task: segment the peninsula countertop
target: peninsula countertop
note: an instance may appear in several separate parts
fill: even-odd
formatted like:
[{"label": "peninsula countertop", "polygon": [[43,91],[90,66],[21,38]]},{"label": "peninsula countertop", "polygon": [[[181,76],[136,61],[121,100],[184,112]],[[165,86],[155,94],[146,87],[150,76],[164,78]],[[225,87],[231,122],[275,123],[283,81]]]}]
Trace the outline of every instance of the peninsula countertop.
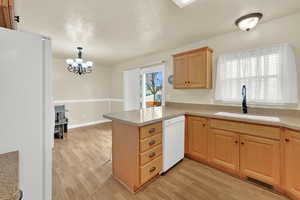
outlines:
[{"label": "peninsula countertop", "polygon": [[250,110],[252,111],[249,114],[261,116],[270,116],[279,118],[278,122],[262,120],[251,119],[231,117],[227,116],[216,115],[216,113],[225,111],[235,113],[240,113],[240,108],[236,107],[220,106],[206,106],[184,105],[173,106],[167,106],[148,108],[144,109],[112,113],[107,114],[103,115],[106,119],[114,120],[134,126],[144,126],[153,123],[172,118],[182,115],[191,115],[211,118],[220,119],[230,120],[234,121],[254,123],[265,125],[278,126],[288,128],[295,130],[300,131],[300,117],[299,110],[288,110],[266,109],[259,109],[255,108]]}]

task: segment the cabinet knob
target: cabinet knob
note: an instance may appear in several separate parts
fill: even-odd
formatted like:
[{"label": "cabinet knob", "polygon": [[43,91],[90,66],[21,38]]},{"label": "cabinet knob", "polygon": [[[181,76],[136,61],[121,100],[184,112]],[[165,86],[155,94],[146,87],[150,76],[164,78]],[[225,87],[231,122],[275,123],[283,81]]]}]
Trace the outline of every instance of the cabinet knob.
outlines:
[{"label": "cabinet knob", "polygon": [[154,133],[156,129],[155,128],[151,128],[150,130],[149,128],[149,133]]},{"label": "cabinet knob", "polygon": [[207,124],[203,124],[203,127],[207,126],[205,125]]},{"label": "cabinet knob", "polygon": [[244,145],[244,142],[241,142],[242,145]]},{"label": "cabinet knob", "polygon": [[286,138],[285,140],[286,142],[290,142],[290,139]]},{"label": "cabinet knob", "polygon": [[236,139],[235,144],[238,144],[238,141]]},{"label": "cabinet knob", "polygon": [[156,154],[155,152],[152,152],[149,154],[149,158],[153,158]]},{"label": "cabinet knob", "polygon": [[156,167],[152,167],[149,171],[151,173],[155,171],[156,169]]},{"label": "cabinet knob", "polygon": [[150,146],[154,145],[156,142],[155,140],[151,140],[149,143]]}]

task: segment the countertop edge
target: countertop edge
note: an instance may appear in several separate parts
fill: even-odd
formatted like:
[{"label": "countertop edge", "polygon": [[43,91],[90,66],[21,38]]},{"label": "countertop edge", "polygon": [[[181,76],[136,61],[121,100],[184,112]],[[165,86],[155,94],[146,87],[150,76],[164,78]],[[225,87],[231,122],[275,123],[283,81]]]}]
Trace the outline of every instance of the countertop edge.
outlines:
[{"label": "countertop edge", "polygon": [[141,127],[144,126],[154,123],[173,118],[178,116],[185,115],[189,115],[217,119],[227,120],[239,122],[252,123],[263,125],[273,126],[291,129],[293,130],[300,131],[300,126],[298,127],[292,125],[281,121],[279,122],[273,122],[261,120],[256,120],[237,118],[225,116],[220,116],[208,114],[205,114],[197,112],[179,112],[181,113],[171,114],[166,117],[162,117],[157,119],[150,120],[146,122],[139,123],[137,122],[133,122],[116,118],[112,117],[108,115],[103,115],[103,117],[108,119],[117,121],[133,126]]}]

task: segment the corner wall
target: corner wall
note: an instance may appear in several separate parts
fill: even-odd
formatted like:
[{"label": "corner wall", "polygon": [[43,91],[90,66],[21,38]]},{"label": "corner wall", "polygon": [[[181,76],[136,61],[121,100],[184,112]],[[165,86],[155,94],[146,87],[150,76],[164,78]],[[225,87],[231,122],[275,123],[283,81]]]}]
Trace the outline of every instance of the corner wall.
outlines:
[{"label": "corner wall", "polygon": [[[259,25],[253,30],[249,32],[244,32],[237,30],[236,31],[221,35],[202,41],[191,44],[178,48],[148,55],[136,58],[113,66],[112,71],[112,98],[123,98],[123,71],[128,69],[140,67],[164,60],[166,61],[166,74],[165,81],[169,75],[173,74],[173,64],[172,55],[185,51],[205,46],[211,47],[214,51],[214,61],[213,72],[215,73],[217,58],[219,54],[227,53],[262,47],[266,47],[270,45],[284,43],[289,43],[293,48],[295,53],[298,70],[298,88],[300,96],[300,28],[299,24],[300,18],[300,12],[292,15],[276,19]],[[166,101],[185,103],[208,104],[214,104],[214,89],[175,90],[169,83],[166,83]],[[121,111],[122,105],[122,101],[112,106],[113,111]],[[300,101],[297,105],[287,106],[290,108],[300,109]]]},{"label": "corner wall", "polygon": [[84,75],[77,75],[70,72],[66,69],[66,65],[64,60],[55,58],[53,60],[53,91],[54,101],[56,105],[65,104],[68,111],[67,116],[69,119],[70,128],[78,127],[108,121],[102,117],[102,115],[111,111],[111,78],[112,76],[110,67],[101,66],[96,63],[94,65],[92,73]]}]

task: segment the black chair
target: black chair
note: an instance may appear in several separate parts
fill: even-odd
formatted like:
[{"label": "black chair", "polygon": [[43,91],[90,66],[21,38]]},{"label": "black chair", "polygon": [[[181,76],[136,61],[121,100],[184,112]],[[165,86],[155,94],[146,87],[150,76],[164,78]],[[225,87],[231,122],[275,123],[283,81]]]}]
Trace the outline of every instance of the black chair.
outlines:
[{"label": "black chair", "polygon": [[65,113],[68,111],[65,109],[65,105],[59,105],[55,106],[55,127],[54,134],[59,138],[63,139],[64,137],[64,133],[67,133],[68,131],[68,118],[66,118]]}]

